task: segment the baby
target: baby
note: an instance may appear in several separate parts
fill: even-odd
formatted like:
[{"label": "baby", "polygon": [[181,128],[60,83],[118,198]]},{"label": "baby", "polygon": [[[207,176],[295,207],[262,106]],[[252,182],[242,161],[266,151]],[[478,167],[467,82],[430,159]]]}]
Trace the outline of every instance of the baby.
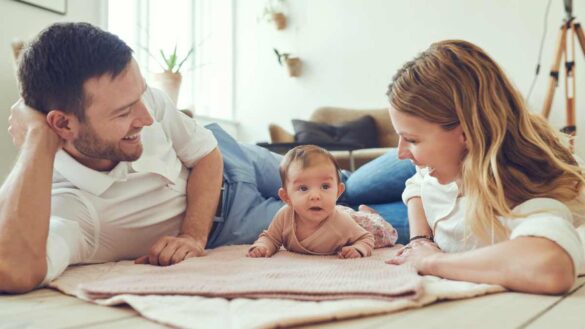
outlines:
[{"label": "baby", "polygon": [[280,197],[286,204],[275,216],[268,229],[264,231],[250,248],[248,252],[248,257],[270,257],[278,251],[282,245],[289,251],[306,254],[319,255],[329,255],[337,253],[340,258],[354,258],[370,256],[374,245],[374,236],[357,224],[347,212],[341,211],[336,207],[337,198],[342,194],[345,188],[344,184],[340,182],[340,170],[335,160],[331,154],[322,148],[312,145],[302,145],[290,150],[284,157],[280,166],[282,185],[278,192]]}]

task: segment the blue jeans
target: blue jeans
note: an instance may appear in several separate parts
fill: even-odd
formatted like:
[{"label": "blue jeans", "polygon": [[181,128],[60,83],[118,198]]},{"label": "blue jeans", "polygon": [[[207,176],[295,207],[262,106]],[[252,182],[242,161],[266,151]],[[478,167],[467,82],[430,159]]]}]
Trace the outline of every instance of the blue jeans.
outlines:
[{"label": "blue jeans", "polygon": [[239,244],[250,244],[254,242],[262,231],[268,227],[277,211],[284,205],[278,196],[278,190],[281,186],[280,177],[278,171],[281,156],[255,145],[240,144],[229,135],[218,124],[212,124],[205,127],[212,131],[217,140],[224,162],[224,188],[221,215],[214,218],[214,225],[208,241],[207,248],[213,248],[224,245]]},{"label": "blue jeans", "polygon": [[340,201],[352,204],[380,204],[398,201],[401,201],[401,196],[405,187],[405,181],[409,178],[413,176],[416,171],[414,166],[409,160],[398,160],[397,149],[394,148],[385,154],[365,164],[352,173],[346,182],[346,191],[343,197]]},{"label": "blue jeans", "polygon": [[398,242],[403,244],[408,243],[409,237],[409,226],[406,206],[403,203],[401,197],[405,187],[405,181],[413,175],[416,171],[414,166],[410,161],[404,160],[399,160],[397,156],[397,149],[392,149],[387,153],[367,163],[354,172],[346,181],[346,191],[340,200],[340,202],[346,203],[356,209],[359,204],[365,204],[373,208],[398,231]]}]

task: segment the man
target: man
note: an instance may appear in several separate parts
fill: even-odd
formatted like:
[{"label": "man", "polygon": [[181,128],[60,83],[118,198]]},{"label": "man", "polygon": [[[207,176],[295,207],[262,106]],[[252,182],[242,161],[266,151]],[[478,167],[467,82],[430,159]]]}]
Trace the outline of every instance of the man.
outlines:
[{"label": "man", "polygon": [[9,133],[21,151],[16,164],[0,190],[0,292],[26,292],[57,277],[71,264],[103,262],[125,259],[156,265],[171,265],[191,257],[204,256],[204,248],[237,243],[252,243],[282,205],[276,194],[279,186],[278,159],[266,150],[238,144],[217,126],[205,129],[177,110],[166,96],[146,85],[129,47],[116,36],[85,23],[54,24],[43,31],[24,53],[19,64],[19,77],[23,99],[15,104],[11,110]]}]

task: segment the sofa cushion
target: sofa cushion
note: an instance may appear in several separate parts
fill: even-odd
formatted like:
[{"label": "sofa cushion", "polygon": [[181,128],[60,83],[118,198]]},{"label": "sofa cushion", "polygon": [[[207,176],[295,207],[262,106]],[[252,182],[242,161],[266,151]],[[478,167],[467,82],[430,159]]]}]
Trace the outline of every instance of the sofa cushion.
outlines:
[{"label": "sofa cushion", "polygon": [[294,119],[292,121],[295,132],[295,142],[309,144],[329,144],[338,143],[353,144],[363,148],[374,148],[379,146],[378,135],[374,119],[371,116],[367,115],[356,120],[332,125],[328,124]]}]

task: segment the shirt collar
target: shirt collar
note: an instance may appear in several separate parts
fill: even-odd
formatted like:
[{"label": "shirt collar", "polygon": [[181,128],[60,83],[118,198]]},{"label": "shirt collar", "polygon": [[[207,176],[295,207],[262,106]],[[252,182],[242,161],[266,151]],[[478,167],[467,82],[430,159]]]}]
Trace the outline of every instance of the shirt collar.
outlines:
[{"label": "shirt collar", "polygon": [[100,195],[106,191],[114,182],[126,179],[128,172],[128,162],[121,162],[109,172],[101,172],[84,166],[63,150],[59,150],[56,154],[54,169],[67,180],[80,189],[87,191],[95,195]]}]

